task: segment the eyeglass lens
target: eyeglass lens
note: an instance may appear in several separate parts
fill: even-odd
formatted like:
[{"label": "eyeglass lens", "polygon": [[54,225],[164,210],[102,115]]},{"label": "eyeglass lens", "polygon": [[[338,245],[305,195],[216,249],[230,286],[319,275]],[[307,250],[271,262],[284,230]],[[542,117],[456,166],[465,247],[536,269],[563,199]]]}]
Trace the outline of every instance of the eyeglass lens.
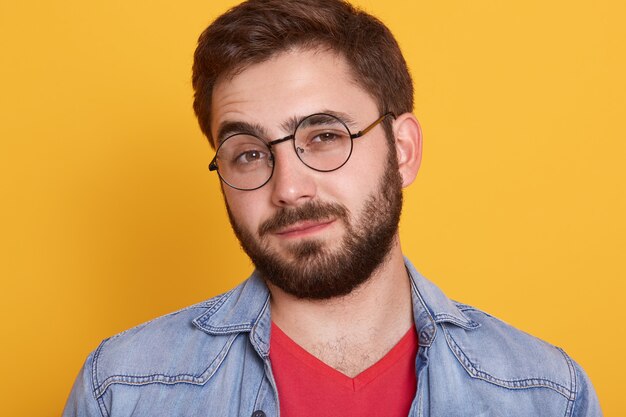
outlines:
[{"label": "eyeglass lens", "polygon": [[[340,120],[332,115],[324,114],[314,114],[302,120],[297,127],[293,137],[293,145],[297,156],[306,165],[312,169],[325,172],[336,170],[346,163],[350,156],[352,149],[352,140],[347,126]],[[245,190],[252,190],[263,186],[271,177],[273,173],[273,155],[267,143],[253,135],[245,134],[236,134],[223,141],[218,149],[216,157],[218,169],[218,173],[224,182],[235,188]]]}]

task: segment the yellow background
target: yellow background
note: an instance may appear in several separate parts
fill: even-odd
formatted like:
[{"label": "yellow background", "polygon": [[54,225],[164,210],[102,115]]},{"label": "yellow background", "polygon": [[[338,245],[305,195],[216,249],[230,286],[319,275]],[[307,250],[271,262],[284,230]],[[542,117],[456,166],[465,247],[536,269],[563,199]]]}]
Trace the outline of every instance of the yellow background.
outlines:
[{"label": "yellow background", "polygon": [[[22,1],[0,0],[0,211],[0,327],[2,415],[51,416],[59,415],[74,378],[87,354],[104,338],[143,321],[215,295],[237,284],[252,268],[231,234],[218,189],[218,179],[205,168],[213,153],[199,131],[191,109],[190,66],[197,36],[210,20],[234,2],[216,1],[110,0]],[[403,48],[416,84],[416,114],[423,124],[425,144],[423,167],[416,182],[407,192],[401,231],[404,250],[422,272],[455,298],[474,305],[565,349],[591,374],[607,417],[626,415],[623,351],[626,232],[625,11],[624,1],[499,1],[435,1],[365,0],[358,2],[389,25]]]}]

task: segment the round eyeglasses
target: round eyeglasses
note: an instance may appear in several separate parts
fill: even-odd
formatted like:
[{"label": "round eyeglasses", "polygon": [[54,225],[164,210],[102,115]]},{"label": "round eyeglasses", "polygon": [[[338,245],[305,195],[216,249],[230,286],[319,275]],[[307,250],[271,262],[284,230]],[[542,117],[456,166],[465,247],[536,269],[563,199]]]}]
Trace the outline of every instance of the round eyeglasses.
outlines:
[{"label": "round eyeglasses", "polygon": [[350,158],[353,147],[353,140],[362,137],[389,116],[396,118],[393,113],[389,112],[384,114],[364,129],[354,134],[351,133],[345,122],[333,115],[324,113],[313,114],[306,117],[299,122],[293,134],[267,142],[251,133],[236,133],[223,140],[219,146],[213,159],[209,165],[209,170],[217,172],[221,180],[232,188],[249,191],[257,189],[265,185],[272,178],[275,161],[272,149],[275,145],[292,139],[294,150],[298,157],[307,167],[320,172],[329,172],[341,168]]}]

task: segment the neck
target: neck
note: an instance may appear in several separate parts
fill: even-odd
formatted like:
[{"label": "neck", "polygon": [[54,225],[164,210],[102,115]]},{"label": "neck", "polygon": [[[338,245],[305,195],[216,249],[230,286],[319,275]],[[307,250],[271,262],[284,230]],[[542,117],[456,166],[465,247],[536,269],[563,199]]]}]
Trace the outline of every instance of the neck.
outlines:
[{"label": "neck", "polygon": [[367,281],[348,295],[325,300],[305,300],[296,298],[269,284],[271,295],[271,312],[273,322],[295,342],[322,361],[349,376],[353,376],[375,363],[397,343],[413,324],[410,283],[397,237],[393,246],[386,259]]}]

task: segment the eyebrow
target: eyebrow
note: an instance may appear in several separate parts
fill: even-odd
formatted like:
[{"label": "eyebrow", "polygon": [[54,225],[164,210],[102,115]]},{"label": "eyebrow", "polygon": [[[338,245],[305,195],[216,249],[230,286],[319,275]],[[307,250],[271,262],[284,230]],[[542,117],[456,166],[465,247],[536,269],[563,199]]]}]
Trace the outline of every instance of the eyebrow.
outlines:
[{"label": "eyebrow", "polygon": [[264,127],[257,123],[250,123],[242,121],[226,121],[221,123],[217,131],[217,141],[216,145],[217,147],[227,138],[235,134],[241,134],[241,133],[253,135],[262,138],[267,136],[267,132]]},{"label": "eyebrow", "polygon": [[[342,121],[347,125],[354,128],[355,122],[353,118],[348,114],[327,109],[325,109],[301,117],[297,116],[293,116],[281,124],[282,129],[288,132],[294,132],[296,128],[304,119],[309,117],[315,114],[326,114],[334,117]],[[323,124],[329,121],[323,118],[314,118],[309,120],[311,125]]]},{"label": "eyebrow", "polygon": [[[235,134],[248,134],[256,136],[262,139],[268,139],[267,130],[261,125],[257,123],[250,123],[242,121],[226,121],[219,125],[217,133],[217,139],[216,148],[227,138]],[[298,125],[306,118],[314,114],[327,114],[335,117],[342,121],[349,127],[354,128],[356,123],[352,117],[346,113],[335,111],[329,109],[325,109],[303,116],[292,116],[281,124],[281,127],[284,131],[293,133]],[[310,124],[324,124],[325,119],[313,119]]]}]

